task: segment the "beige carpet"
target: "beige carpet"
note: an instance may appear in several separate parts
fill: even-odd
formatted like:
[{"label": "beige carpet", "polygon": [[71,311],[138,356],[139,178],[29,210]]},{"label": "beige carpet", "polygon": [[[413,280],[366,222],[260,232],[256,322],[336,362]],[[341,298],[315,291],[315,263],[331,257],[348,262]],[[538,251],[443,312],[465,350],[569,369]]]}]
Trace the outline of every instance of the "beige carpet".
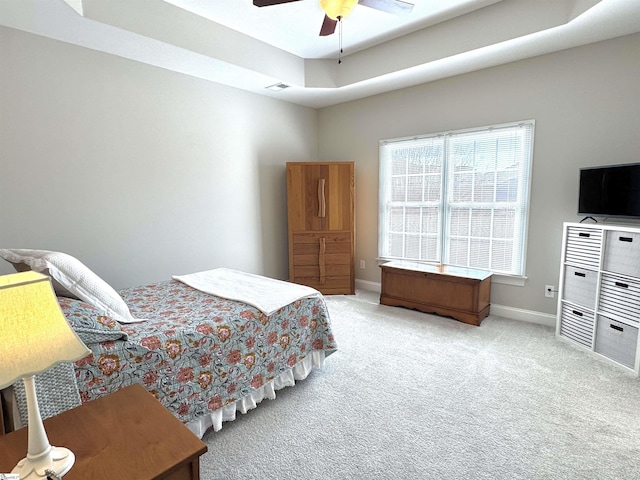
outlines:
[{"label": "beige carpet", "polygon": [[603,361],[557,340],[551,328],[490,316],[478,327],[468,326],[452,320],[403,309],[378,305],[376,294],[361,291],[355,296],[332,296],[327,299],[339,350],[327,359],[324,370],[316,370],[297,386],[278,391],[276,401],[265,400],[254,410],[223,426],[223,430],[204,435],[210,451],[201,458],[201,479],[455,479],[640,479],[640,381]]}]

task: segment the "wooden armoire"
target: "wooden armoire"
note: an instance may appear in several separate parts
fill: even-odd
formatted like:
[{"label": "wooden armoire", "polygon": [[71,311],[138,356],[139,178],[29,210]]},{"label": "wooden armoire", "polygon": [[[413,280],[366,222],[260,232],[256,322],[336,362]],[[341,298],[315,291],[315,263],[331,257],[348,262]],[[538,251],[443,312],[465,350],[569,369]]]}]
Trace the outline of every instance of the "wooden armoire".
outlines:
[{"label": "wooden armoire", "polygon": [[325,294],[355,294],[355,207],[354,162],[288,162],[287,168],[288,241],[289,245],[289,281],[310,286]]}]

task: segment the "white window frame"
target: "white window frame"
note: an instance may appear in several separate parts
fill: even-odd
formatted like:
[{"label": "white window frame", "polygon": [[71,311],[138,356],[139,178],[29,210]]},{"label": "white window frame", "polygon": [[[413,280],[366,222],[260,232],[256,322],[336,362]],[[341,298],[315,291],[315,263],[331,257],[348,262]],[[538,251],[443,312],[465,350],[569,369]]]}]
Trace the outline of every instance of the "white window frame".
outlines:
[{"label": "white window frame", "polygon": [[[535,120],[522,121],[489,126],[409,137],[381,140],[380,145],[379,240],[379,261],[406,260],[430,263],[457,264],[449,262],[450,250],[449,240],[451,236],[449,231],[452,207],[463,207],[463,203],[453,203],[452,194],[452,187],[454,168],[450,148],[456,137],[480,134],[484,132],[495,134],[495,131],[515,131],[523,127],[524,151],[520,152],[522,164],[518,173],[518,200],[509,204],[515,212],[514,231],[512,237],[519,240],[514,246],[513,268],[509,271],[497,271],[490,268],[482,268],[498,275],[500,283],[508,283],[521,286],[525,280],[530,197],[530,187],[534,144]],[[390,254],[389,238],[391,217],[391,208],[398,208],[410,206],[426,206],[428,202],[413,204],[407,201],[403,202],[393,202],[390,197],[392,192],[391,183],[392,179],[390,154],[394,147],[410,149],[412,144],[418,146],[436,140],[443,140],[441,189],[438,224],[438,237],[437,254],[435,258],[422,259],[412,258]],[[480,208],[490,208],[492,217],[506,203],[472,201],[466,206]],[[403,236],[407,237],[407,224]],[[494,242],[495,238],[491,235],[489,241]],[[473,172],[477,174],[478,170],[474,167]],[[409,175],[407,166],[407,179]]]}]

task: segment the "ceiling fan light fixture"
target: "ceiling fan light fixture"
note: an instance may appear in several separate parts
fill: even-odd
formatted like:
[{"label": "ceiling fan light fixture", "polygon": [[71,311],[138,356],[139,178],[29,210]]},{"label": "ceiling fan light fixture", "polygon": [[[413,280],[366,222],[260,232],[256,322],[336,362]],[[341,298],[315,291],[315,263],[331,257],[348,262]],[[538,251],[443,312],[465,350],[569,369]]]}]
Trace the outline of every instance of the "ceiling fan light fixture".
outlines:
[{"label": "ceiling fan light fixture", "polygon": [[319,0],[319,4],[321,8],[326,14],[329,17],[334,20],[346,18],[351,12],[354,7],[358,4],[358,0]]}]

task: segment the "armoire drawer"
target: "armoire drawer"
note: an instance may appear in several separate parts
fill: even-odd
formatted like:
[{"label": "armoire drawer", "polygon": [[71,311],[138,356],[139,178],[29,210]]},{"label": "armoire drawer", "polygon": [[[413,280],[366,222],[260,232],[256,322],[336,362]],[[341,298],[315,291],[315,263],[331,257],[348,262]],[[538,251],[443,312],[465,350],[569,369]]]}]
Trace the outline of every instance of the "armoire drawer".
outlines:
[{"label": "armoire drawer", "polygon": [[566,265],[564,276],[563,300],[595,310],[597,288],[598,272],[582,268]]},{"label": "armoire drawer", "polygon": [[604,256],[603,269],[609,272],[618,273],[631,276],[640,277],[640,233],[610,230],[606,234],[606,251]]},{"label": "armoire drawer", "polygon": [[600,295],[599,310],[612,315],[625,321],[640,322],[640,281],[626,277],[603,273],[601,282]]},{"label": "armoire drawer", "polygon": [[595,351],[617,362],[630,368],[635,368],[638,332],[638,328],[608,318],[603,316],[598,316],[595,347]]},{"label": "armoire drawer", "polygon": [[565,254],[565,263],[576,266],[597,270],[600,266],[600,254],[602,242],[602,230],[593,228],[573,226],[567,228],[567,236]]},{"label": "armoire drawer", "polygon": [[293,244],[292,246],[294,255],[311,254],[318,254],[321,240],[325,242],[325,253],[350,253],[352,244],[351,232],[341,232],[337,233],[329,232],[321,232],[319,233],[294,233],[292,236]]},{"label": "armoire drawer", "polygon": [[593,343],[594,321],[594,313],[587,310],[568,305],[563,303],[560,325],[560,335],[580,344],[588,348],[592,348]]},{"label": "armoire drawer", "polygon": [[[320,277],[320,267],[317,265],[294,265],[294,278],[313,277]],[[340,276],[350,277],[351,267],[348,263],[346,264],[329,264],[325,266],[325,275],[333,277]]]},{"label": "armoire drawer", "polygon": [[290,274],[290,281],[316,288],[324,294],[354,294],[352,240],[351,232],[314,232],[312,233],[296,233],[292,234]]},{"label": "armoire drawer", "polygon": [[311,276],[309,277],[298,277],[294,279],[295,283],[309,286],[318,290],[325,294],[351,294],[352,284],[350,276],[326,276],[323,282],[316,276]]}]

